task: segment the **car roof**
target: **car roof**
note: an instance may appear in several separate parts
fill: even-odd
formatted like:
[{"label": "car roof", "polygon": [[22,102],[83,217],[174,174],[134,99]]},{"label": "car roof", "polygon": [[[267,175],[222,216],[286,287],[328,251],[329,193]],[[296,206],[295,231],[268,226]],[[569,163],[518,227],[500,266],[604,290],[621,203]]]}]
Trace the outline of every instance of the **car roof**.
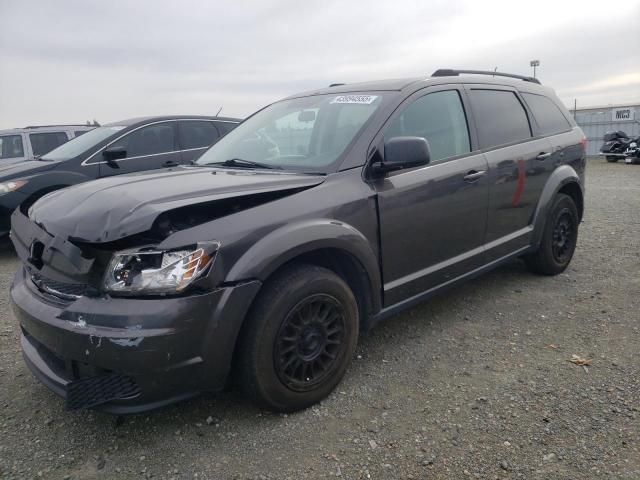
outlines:
[{"label": "car roof", "polygon": [[132,118],[104,124],[106,126],[132,126],[140,124],[170,120],[183,120],[187,119],[200,120],[212,120],[226,122],[238,123],[242,121],[241,119],[230,117],[207,116],[197,115],[169,115],[167,116],[152,116]]},{"label": "car roof", "polygon": [[415,90],[432,85],[455,84],[482,84],[513,87],[521,91],[536,93],[552,94],[552,89],[530,81],[526,81],[522,79],[499,76],[496,71],[496,76],[488,75],[474,75],[428,76],[399,79],[393,79],[363,82],[345,84],[337,83],[330,86],[293,95],[285,98],[290,99],[313,95],[330,94],[341,94],[353,92],[382,91],[401,91],[407,89]]},{"label": "car roof", "polygon": [[19,128],[8,129],[0,130],[0,135],[8,134],[29,133],[39,132],[58,131],[63,130],[65,131],[70,130],[75,131],[86,130],[90,130],[97,127],[94,125],[86,125],[80,124],[76,125],[68,124],[63,125],[50,125],[34,126],[30,126]]}]

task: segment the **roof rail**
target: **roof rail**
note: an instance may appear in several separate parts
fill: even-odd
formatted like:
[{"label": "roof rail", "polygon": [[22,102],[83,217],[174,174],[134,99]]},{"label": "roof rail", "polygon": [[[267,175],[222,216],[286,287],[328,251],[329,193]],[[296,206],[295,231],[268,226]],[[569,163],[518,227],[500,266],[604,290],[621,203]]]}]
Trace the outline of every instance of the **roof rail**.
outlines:
[{"label": "roof rail", "polygon": [[329,88],[334,87],[345,85],[345,83],[333,83],[329,85]]},{"label": "roof rail", "polygon": [[542,84],[537,78],[494,71],[468,70],[440,69],[438,69],[430,76],[435,77],[457,76],[460,74],[471,74],[484,75],[499,76],[520,79],[531,83]]}]

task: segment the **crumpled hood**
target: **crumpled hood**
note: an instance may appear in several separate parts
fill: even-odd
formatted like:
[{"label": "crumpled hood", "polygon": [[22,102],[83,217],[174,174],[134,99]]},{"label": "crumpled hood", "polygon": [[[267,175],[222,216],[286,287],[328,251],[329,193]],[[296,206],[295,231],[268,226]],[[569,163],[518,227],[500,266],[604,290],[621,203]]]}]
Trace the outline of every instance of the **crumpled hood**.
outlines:
[{"label": "crumpled hood", "polygon": [[318,185],[324,181],[324,176],[308,175],[242,170],[227,170],[202,167],[181,167],[173,170],[151,171],[111,177],[81,184],[48,194],[33,205],[30,210],[30,218],[51,234],[64,238],[95,243],[109,242],[149,230],[159,214],[178,208],[207,202],[253,194],[291,190]]},{"label": "crumpled hood", "polygon": [[56,164],[53,162],[37,161],[24,161],[3,166],[0,160],[0,182],[11,180],[16,178],[27,177],[33,174],[53,168]]}]

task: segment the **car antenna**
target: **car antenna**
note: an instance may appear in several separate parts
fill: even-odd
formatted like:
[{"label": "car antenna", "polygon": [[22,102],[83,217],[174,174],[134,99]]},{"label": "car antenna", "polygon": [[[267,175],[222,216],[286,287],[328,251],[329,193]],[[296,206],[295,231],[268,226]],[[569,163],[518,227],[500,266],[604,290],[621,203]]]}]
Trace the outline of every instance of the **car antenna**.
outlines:
[{"label": "car antenna", "polygon": [[216,114],[216,117],[218,117],[221,112],[223,108],[223,107],[222,105]]}]

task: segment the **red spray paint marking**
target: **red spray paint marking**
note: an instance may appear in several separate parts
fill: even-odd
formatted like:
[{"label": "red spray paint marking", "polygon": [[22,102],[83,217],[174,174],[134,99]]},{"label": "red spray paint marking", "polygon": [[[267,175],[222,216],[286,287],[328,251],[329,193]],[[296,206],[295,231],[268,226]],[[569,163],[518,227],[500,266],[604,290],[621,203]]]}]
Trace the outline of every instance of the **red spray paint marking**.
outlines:
[{"label": "red spray paint marking", "polygon": [[525,181],[526,177],[525,172],[525,161],[522,159],[517,160],[518,170],[518,180],[516,190],[513,197],[512,202],[512,206],[516,208],[519,204],[525,187]]}]

